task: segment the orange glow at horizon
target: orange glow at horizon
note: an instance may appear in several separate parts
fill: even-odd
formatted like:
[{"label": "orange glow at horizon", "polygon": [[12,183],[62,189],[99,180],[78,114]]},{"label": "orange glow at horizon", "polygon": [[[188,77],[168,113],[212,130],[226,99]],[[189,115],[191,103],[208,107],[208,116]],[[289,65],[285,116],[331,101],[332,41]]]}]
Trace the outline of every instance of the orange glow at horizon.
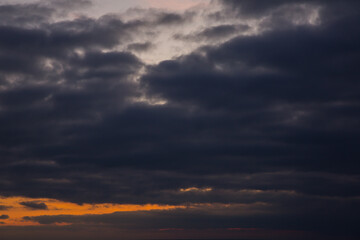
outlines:
[{"label": "orange glow at horizon", "polygon": [[[39,223],[23,220],[23,217],[27,216],[32,217],[44,215],[65,215],[106,214],[110,214],[115,212],[136,211],[167,210],[182,208],[186,206],[174,206],[168,205],[148,204],[143,205],[129,204],[114,204],[110,203],[94,204],[84,204],[80,205],[75,203],[65,202],[54,199],[42,198],[35,198],[37,199],[22,197],[0,197],[0,206],[4,206],[8,208],[0,211],[0,215],[8,215],[9,219],[1,219],[2,224],[0,226],[36,226],[40,225]],[[45,203],[48,209],[42,210],[35,210],[20,204],[22,202],[32,202]],[[56,225],[67,225],[65,224],[53,224]]]}]

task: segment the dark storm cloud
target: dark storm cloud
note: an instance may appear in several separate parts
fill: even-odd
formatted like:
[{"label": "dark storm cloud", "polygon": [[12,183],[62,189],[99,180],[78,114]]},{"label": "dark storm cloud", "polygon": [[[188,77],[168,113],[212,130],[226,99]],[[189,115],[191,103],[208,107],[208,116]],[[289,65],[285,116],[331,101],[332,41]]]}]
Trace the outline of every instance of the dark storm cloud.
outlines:
[{"label": "dark storm cloud", "polygon": [[48,208],[46,204],[41,202],[31,201],[27,202],[20,202],[19,204],[24,206],[30,209],[35,210],[47,210]]},{"label": "dark storm cloud", "polygon": [[[335,29],[301,28],[289,31],[272,32],[261,36],[236,38],[224,44],[218,48],[210,48],[204,51],[206,55],[204,58],[203,53],[186,56],[177,60],[164,61],[150,71],[149,75],[144,77],[144,81],[150,85],[150,91],[156,91],[168,99],[178,101],[189,101],[212,108],[218,107],[227,109],[248,103],[249,98],[265,99],[271,101],[264,103],[260,103],[259,107],[266,107],[266,103],[276,106],[274,102],[299,103],[305,104],[322,103],[339,100],[348,101],[356,101],[358,86],[356,79],[359,73],[354,60],[358,57],[359,51],[357,40],[360,35],[358,30],[349,24],[359,19],[349,19],[337,25]],[[353,38],[349,39],[346,34],[352,33]],[[331,85],[327,89],[322,87],[327,84]],[[346,80],[339,79],[342,75]],[[202,88],[202,92],[195,91]],[[349,56],[347,59],[338,59]],[[188,78],[194,75],[194,79]],[[308,107],[315,107],[313,104]]]},{"label": "dark storm cloud", "polygon": [[[348,172],[357,173],[359,152],[355,146],[359,141],[359,127],[357,123],[358,115],[356,110],[359,105],[359,85],[357,81],[359,73],[356,63],[360,55],[358,41],[360,34],[354,23],[360,20],[353,17],[335,23],[328,27],[304,27],[283,31],[277,31],[257,36],[236,38],[218,47],[212,48],[173,60],[165,61],[150,69],[148,75],[143,77],[143,82],[148,88],[150,93],[178,104],[219,112],[228,121],[225,125],[233,129],[238,129],[229,142],[223,142],[227,146],[223,150],[220,144],[217,147],[218,152],[212,152],[212,158],[219,156],[223,162],[227,163],[227,157],[223,156],[221,150],[243,158],[245,167],[249,167],[256,160],[256,169],[276,169],[287,168],[301,170]],[[212,164],[209,158],[207,166]],[[229,164],[235,169],[236,164]],[[351,33],[352,38],[346,37]]]},{"label": "dark storm cloud", "polygon": [[229,6],[229,7],[234,8],[240,12],[241,13],[247,15],[263,15],[270,11],[271,11],[284,5],[298,4],[303,3],[313,2],[317,2],[318,1],[298,0],[275,0],[271,1],[245,0],[221,0],[222,3]]},{"label": "dark storm cloud", "polygon": [[[111,51],[106,53],[98,51],[97,47],[111,47],[120,42],[121,33],[133,25],[109,16],[97,20],[85,18],[51,24],[44,30],[23,29],[19,27],[6,27],[1,42],[2,49],[14,58],[15,63],[3,66],[3,78],[10,78],[9,73],[18,73],[27,84],[16,87],[10,87],[1,93],[2,119],[2,135],[1,140],[4,161],[55,161],[57,166],[43,166],[32,174],[30,164],[4,165],[2,172],[11,180],[13,176],[7,170],[27,172],[28,176],[48,179],[51,172],[59,177],[74,166],[86,173],[98,168],[105,170],[110,167],[171,171],[179,171],[185,173],[237,173],[279,171],[351,172],[356,173],[358,164],[355,160],[358,153],[354,146],[358,140],[357,123],[357,97],[358,87],[355,80],[358,75],[356,66],[358,30],[350,23],[357,19],[344,19],[329,26],[308,27],[272,32],[256,36],[236,38],[218,47],[206,47],[200,54],[195,53],[151,67],[148,73],[141,79],[150,96],[161,96],[169,101],[169,106],[128,105],[131,98],[139,96],[138,87],[129,80],[143,64],[131,53]],[[46,69],[44,58],[50,58],[50,67]],[[45,84],[35,86],[31,83],[45,80]],[[346,32],[352,32],[353,39],[346,38]],[[83,53],[74,51],[80,46]],[[338,160],[342,155],[345,165]],[[344,121],[349,123],[345,125],[338,124]],[[338,76],[346,77],[342,81]]]},{"label": "dark storm cloud", "polygon": [[343,1],[329,0],[331,1],[321,0],[316,0],[312,1],[308,0],[292,0],[288,1],[280,0],[271,1],[233,0],[220,0],[219,2],[225,6],[225,11],[221,11],[215,14],[211,14],[209,18],[222,19],[233,18],[244,19],[261,19],[258,29],[268,30],[279,29],[286,29],[301,25],[314,24],[320,24],[325,25],[341,19],[345,17],[354,16],[358,15],[360,8],[359,2],[355,0]]},{"label": "dark storm cloud", "polygon": [[220,0],[220,2],[229,7],[236,10],[240,13],[244,15],[253,16],[259,16],[268,14],[270,12],[280,8],[293,5],[308,4],[315,6],[321,6],[325,11],[332,10],[330,11],[338,10],[342,10],[345,12],[340,12],[340,15],[344,14],[355,13],[357,8],[359,7],[358,1],[354,0],[339,1],[335,0],[275,0],[271,1],[251,0]]}]

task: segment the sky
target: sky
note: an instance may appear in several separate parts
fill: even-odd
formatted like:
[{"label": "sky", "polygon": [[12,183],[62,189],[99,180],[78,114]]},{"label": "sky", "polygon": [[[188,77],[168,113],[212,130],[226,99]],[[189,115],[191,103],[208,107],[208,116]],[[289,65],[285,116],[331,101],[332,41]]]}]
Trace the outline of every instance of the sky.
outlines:
[{"label": "sky", "polygon": [[360,193],[360,69],[360,2],[355,0],[166,0],[12,0],[0,0],[0,240],[36,239],[73,240],[142,240],[169,239],[305,240],[359,239]]}]

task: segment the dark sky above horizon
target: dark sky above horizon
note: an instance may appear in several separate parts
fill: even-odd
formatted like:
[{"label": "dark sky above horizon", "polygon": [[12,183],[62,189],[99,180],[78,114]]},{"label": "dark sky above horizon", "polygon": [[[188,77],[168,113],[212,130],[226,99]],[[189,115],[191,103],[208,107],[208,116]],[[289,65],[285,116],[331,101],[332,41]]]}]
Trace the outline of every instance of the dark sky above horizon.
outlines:
[{"label": "dark sky above horizon", "polygon": [[360,0],[184,0],[91,1],[87,0],[0,1],[0,240],[32,239],[78,240],[105,239],[256,239],[260,240],[333,239],[351,240],[359,239],[360,187]]}]

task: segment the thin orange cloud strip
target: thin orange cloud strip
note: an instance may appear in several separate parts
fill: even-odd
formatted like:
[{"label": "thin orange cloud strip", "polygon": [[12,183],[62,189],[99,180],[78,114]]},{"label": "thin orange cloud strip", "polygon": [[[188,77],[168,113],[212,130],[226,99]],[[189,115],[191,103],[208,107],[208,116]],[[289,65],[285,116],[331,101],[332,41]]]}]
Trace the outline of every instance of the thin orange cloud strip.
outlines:
[{"label": "thin orange cloud strip", "polygon": [[[34,226],[39,224],[34,222],[24,221],[23,218],[27,216],[32,217],[44,215],[74,215],[97,214],[107,214],[124,211],[139,211],[162,210],[169,210],[179,208],[186,208],[183,206],[159,205],[155,204],[138,205],[132,204],[113,204],[109,203],[97,204],[83,204],[81,205],[73,203],[60,201],[55,199],[39,198],[35,199],[31,198],[17,197],[0,197],[0,204],[4,209],[0,211],[0,215],[8,215],[10,218],[0,220],[2,223],[0,226]],[[43,203],[47,205],[47,209],[42,209],[36,210],[21,204],[22,202]]]},{"label": "thin orange cloud strip", "polygon": [[209,192],[213,190],[212,188],[203,188],[192,187],[188,188],[182,188],[181,187],[180,192]]}]

